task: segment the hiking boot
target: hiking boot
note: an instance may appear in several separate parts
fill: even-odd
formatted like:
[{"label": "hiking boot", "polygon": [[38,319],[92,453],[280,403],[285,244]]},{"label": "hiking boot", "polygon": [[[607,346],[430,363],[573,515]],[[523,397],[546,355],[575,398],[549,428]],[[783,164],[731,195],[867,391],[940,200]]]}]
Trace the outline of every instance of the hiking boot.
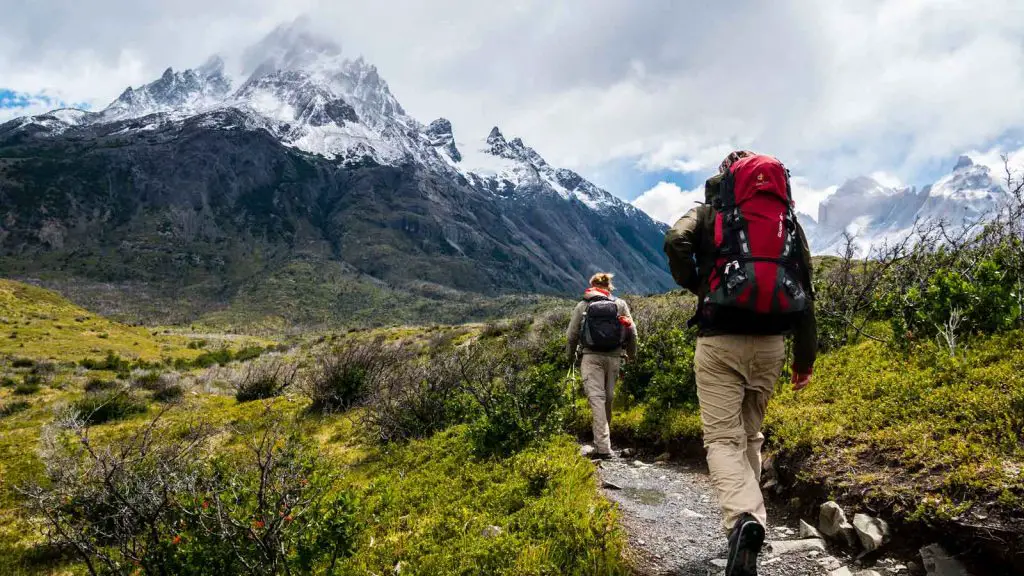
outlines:
[{"label": "hiking boot", "polygon": [[729,534],[729,547],[727,564],[725,576],[757,576],[757,560],[765,538],[765,529],[750,513],[744,513],[738,520]]},{"label": "hiking boot", "polygon": [[590,460],[597,460],[606,461],[611,460],[615,458],[614,454],[610,453],[604,453],[596,452],[590,455]]}]

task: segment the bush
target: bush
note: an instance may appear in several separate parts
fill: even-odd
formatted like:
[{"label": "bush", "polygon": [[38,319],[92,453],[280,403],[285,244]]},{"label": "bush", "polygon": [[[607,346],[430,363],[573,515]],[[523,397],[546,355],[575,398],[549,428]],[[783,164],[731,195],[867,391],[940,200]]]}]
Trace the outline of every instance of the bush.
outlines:
[{"label": "bush", "polygon": [[30,408],[30,403],[26,401],[21,400],[19,401],[7,402],[7,403],[0,405],[0,418],[7,417]]},{"label": "bush", "polygon": [[27,358],[15,358],[12,362],[12,367],[17,368],[31,368],[35,366],[35,361],[31,359]]},{"label": "bush", "polygon": [[384,373],[378,387],[371,391],[366,403],[366,409],[360,412],[361,425],[374,441],[383,442],[401,441],[417,438],[423,438],[454,424],[465,422],[473,412],[471,400],[467,398],[461,387],[460,365],[456,350],[446,349],[435,353],[425,360],[400,363]]},{"label": "bush", "polygon": [[42,384],[42,379],[40,376],[32,374],[27,374],[23,376],[23,381],[19,384],[17,384],[14,390],[14,394],[23,395],[28,395],[37,393],[40,389]]},{"label": "bush", "polygon": [[565,374],[550,364],[529,367],[524,361],[529,359],[520,357],[515,359],[503,358],[498,365],[502,374],[495,376],[489,371],[485,371],[483,379],[467,382],[466,386],[479,403],[483,413],[470,428],[471,436],[477,454],[508,456],[564,430],[571,397],[566,385]]},{"label": "bush", "polygon": [[177,402],[184,395],[184,389],[179,384],[171,384],[154,391],[152,396],[155,401],[166,403],[170,403]]},{"label": "bush", "polygon": [[147,406],[145,402],[135,396],[130,391],[112,389],[103,391],[88,393],[82,398],[72,404],[72,409],[76,411],[85,425],[96,425],[123,418],[133,415],[146,412]]},{"label": "bush", "polygon": [[670,297],[637,301],[633,315],[639,335],[637,357],[625,365],[622,372],[623,389],[616,394],[627,395],[632,402],[639,402],[651,399],[668,406],[696,400],[696,389],[693,367],[693,357],[695,342],[693,333],[686,329],[686,323],[693,313],[692,300]]},{"label": "bush", "polygon": [[84,390],[87,392],[97,392],[110,390],[118,387],[118,384],[112,381],[96,378],[92,378],[84,385]]},{"label": "bush", "polygon": [[271,358],[263,361],[253,362],[246,365],[232,383],[235,393],[236,400],[243,402],[270,398],[278,396],[295,381],[298,367],[279,358]]},{"label": "bush", "polygon": [[310,410],[322,413],[328,413],[346,410],[352,406],[365,400],[372,390],[379,388],[387,374],[399,364],[409,361],[409,357],[396,347],[386,345],[382,338],[372,342],[359,342],[347,344],[335,351],[328,351],[321,354],[316,358],[313,372],[300,383],[300,392],[311,400]]},{"label": "bush", "polygon": [[125,375],[130,371],[131,365],[129,361],[122,358],[112,351],[108,351],[107,356],[100,360],[88,358],[79,361],[79,365],[89,370],[104,371],[110,371],[118,373],[120,375]]},{"label": "bush", "polygon": [[8,377],[3,377],[0,381],[0,386],[7,387],[13,387],[17,386],[17,382],[14,378]]},{"label": "bush", "polygon": [[151,391],[159,387],[159,383],[162,375],[161,372],[151,370],[149,371],[135,371],[131,373],[130,385],[134,388],[138,388]]},{"label": "bush", "polygon": [[359,525],[354,521],[355,505],[348,493],[332,490],[335,477],[316,452],[308,449],[294,429],[286,434],[281,425],[262,418],[258,424],[235,432],[245,450],[211,459],[203,458],[214,430],[202,425],[179,432],[156,419],[135,433],[108,446],[96,445],[83,421],[67,417],[45,433],[43,456],[47,478],[20,488],[29,511],[45,519],[48,544],[75,552],[91,573],[130,574],[244,574],[331,573],[336,563],[351,554]]}]

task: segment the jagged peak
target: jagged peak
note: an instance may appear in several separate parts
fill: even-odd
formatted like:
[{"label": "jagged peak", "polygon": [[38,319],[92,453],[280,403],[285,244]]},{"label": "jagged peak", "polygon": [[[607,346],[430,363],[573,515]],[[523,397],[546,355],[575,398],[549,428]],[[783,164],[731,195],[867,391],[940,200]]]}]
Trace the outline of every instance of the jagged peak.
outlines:
[{"label": "jagged peak", "polygon": [[953,170],[958,171],[975,166],[973,160],[967,155],[960,155],[955,166]]},{"label": "jagged peak", "polygon": [[431,122],[426,128],[425,132],[432,135],[452,135],[453,131],[451,123],[448,119],[442,117]]},{"label": "jagged peak", "polygon": [[497,142],[506,143],[505,139],[502,133],[498,127],[494,126],[491,130],[487,138],[487,144],[493,144]]},{"label": "jagged peak", "polygon": [[223,74],[225,67],[225,63],[223,59],[220,55],[216,54],[209,58],[200,66],[196,70],[200,75],[207,77],[219,75]]},{"label": "jagged peak", "polygon": [[164,81],[169,81],[173,79],[175,75],[174,71],[172,67],[168,67],[163,73],[161,77]]}]

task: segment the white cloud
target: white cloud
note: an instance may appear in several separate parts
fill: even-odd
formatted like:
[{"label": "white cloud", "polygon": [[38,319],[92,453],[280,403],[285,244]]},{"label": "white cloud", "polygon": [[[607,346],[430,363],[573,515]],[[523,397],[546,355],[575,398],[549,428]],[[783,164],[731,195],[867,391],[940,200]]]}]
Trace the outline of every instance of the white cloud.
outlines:
[{"label": "white cloud", "polygon": [[1006,149],[1002,147],[994,147],[982,153],[974,149],[966,154],[977,164],[987,166],[992,172],[994,176],[1002,182],[1005,182],[1008,168],[1012,177],[1015,181],[1024,178],[1024,147],[1016,149]]},{"label": "white cloud", "polygon": [[479,2],[471,0],[381,0],[374,2],[243,0],[165,2],[44,0],[33,2],[0,0],[0,87],[34,94],[47,90],[65,100],[104,106],[126,86],[151,81],[166,67],[193,67],[215,52],[237,52],[280,22],[306,12],[350,53],[363,53],[378,66],[402,104],[421,121],[447,116],[461,139],[483,138],[493,124],[525,140],[553,163],[588,173],[613,164],[644,171],[710,172],[729,147],[743,147],[777,155],[816,188],[880,169],[902,182],[913,182],[921,168],[971,149],[983,149],[1009,131],[1024,130],[1024,110],[1018,104],[1024,89],[1024,4],[1018,0],[840,0],[825,2],[741,0],[729,10],[699,1],[655,0],[639,3],[594,0]]},{"label": "white cloud", "polygon": [[818,219],[818,210],[820,205],[825,199],[834,194],[838,187],[834,185],[823,188],[816,188],[810,185],[807,179],[799,176],[793,176],[791,179],[791,187],[794,199],[796,211],[802,213],[809,215],[816,220]]},{"label": "white cloud", "polygon": [[875,171],[870,174],[870,177],[883,186],[890,188],[899,188],[903,186],[902,182],[896,175],[883,171]]},{"label": "white cloud", "polygon": [[699,203],[705,200],[703,184],[694,190],[684,191],[678,184],[662,181],[642,194],[632,202],[634,206],[641,209],[654,219],[671,225],[688,211]]}]

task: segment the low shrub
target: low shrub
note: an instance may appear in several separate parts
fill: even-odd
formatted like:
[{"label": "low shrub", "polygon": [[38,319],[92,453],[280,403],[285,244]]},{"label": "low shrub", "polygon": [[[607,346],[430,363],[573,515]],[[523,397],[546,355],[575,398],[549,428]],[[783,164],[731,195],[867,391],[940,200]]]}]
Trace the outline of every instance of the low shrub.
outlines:
[{"label": "low shrub", "polygon": [[231,383],[235,391],[236,400],[243,402],[276,397],[295,382],[297,374],[297,366],[276,357],[250,363],[244,366]]},{"label": "low shrub", "polygon": [[127,374],[131,368],[131,362],[122,358],[117,354],[110,350],[105,357],[99,360],[87,358],[80,361],[79,365],[89,370],[104,371],[111,371],[120,374]]},{"label": "low shrub", "polygon": [[28,402],[23,400],[19,400],[0,404],[0,418],[11,416],[27,409],[32,405]]},{"label": "low shrub", "polygon": [[427,359],[402,363],[385,372],[378,387],[372,390],[360,415],[362,427],[373,440],[380,442],[404,441],[414,438],[423,438],[452,425],[467,421],[473,413],[472,400],[462,391],[459,359],[456,351],[448,349],[434,353]]},{"label": "low shrub", "polygon": [[13,387],[17,386],[17,382],[13,377],[4,376],[0,381],[0,386],[5,387]]},{"label": "low shrub", "polygon": [[98,378],[91,378],[85,383],[84,390],[87,392],[97,392],[111,390],[119,387],[119,385],[115,382]]},{"label": "low shrub", "polygon": [[520,341],[502,342],[500,348],[479,344],[459,355],[462,386],[479,407],[480,414],[470,428],[476,452],[481,455],[507,456],[565,429],[566,420],[571,398],[564,372],[550,364],[535,364],[527,346]]},{"label": "low shrub", "polygon": [[171,403],[179,401],[184,393],[184,388],[177,384],[170,384],[153,392],[152,398],[158,402]]},{"label": "low shrub", "polygon": [[379,388],[389,372],[411,359],[398,347],[386,344],[381,338],[373,342],[361,342],[349,343],[336,350],[327,351],[316,357],[312,372],[299,383],[300,392],[311,400],[310,411],[325,413],[343,411],[365,400],[372,390]]},{"label": "low shrub", "polygon": [[118,574],[238,575],[332,573],[337,564],[352,553],[358,529],[353,498],[346,492],[334,489],[336,476],[316,452],[303,443],[299,433],[265,417],[232,435],[246,449],[206,458],[210,438],[217,430],[200,425],[183,431],[159,422],[159,417],[127,437],[101,447],[90,435],[88,427],[79,418],[67,417],[43,434],[46,478],[19,488],[28,511],[46,520],[48,545],[73,551],[90,573]]},{"label": "low shrub", "polygon": [[148,407],[145,402],[134,395],[129,391],[117,389],[112,389],[88,393],[82,398],[72,403],[71,408],[78,413],[84,424],[89,425],[96,425],[146,412]]},{"label": "low shrub", "polygon": [[31,368],[35,366],[35,361],[31,359],[27,358],[15,358],[10,365],[14,368]]},{"label": "low shrub", "polygon": [[34,374],[25,374],[21,383],[17,384],[14,389],[14,394],[23,395],[28,395],[37,393],[40,389],[43,383],[43,379],[39,376]]}]

